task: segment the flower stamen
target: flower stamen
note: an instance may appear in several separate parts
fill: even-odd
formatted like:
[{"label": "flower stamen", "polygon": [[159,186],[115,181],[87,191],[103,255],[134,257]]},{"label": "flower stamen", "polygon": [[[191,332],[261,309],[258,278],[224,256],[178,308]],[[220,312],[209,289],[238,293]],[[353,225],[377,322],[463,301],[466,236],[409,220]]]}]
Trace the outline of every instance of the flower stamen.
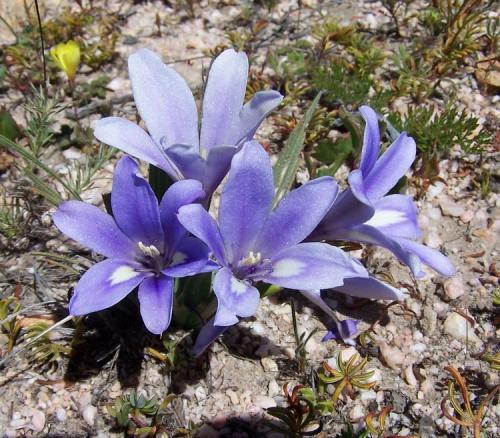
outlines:
[{"label": "flower stamen", "polygon": [[159,257],[160,255],[160,251],[153,245],[147,246],[142,243],[143,242],[138,242],[138,246],[142,253],[147,256],[153,258]]}]

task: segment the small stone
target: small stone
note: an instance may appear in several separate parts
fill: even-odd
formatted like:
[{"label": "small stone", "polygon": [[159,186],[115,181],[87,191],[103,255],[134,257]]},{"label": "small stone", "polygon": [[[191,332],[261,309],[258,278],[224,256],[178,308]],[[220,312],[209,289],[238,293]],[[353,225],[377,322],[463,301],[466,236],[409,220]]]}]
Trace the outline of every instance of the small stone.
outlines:
[{"label": "small stone", "polygon": [[43,412],[39,410],[33,410],[31,423],[32,427],[35,432],[40,432],[44,429],[46,420],[46,416],[45,416],[44,412]]},{"label": "small stone", "polygon": [[80,408],[82,408],[90,404],[91,404],[92,398],[92,396],[90,392],[84,392],[79,396],[78,401]]},{"label": "small stone", "polygon": [[414,367],[410,366],[404,369],[404,377],[409,386],[413,387],[417,386],[418,382],[413,372],[413,368]]},{"label": "small stone", "polygon": [[94,426],[95,418],[97,411],[96,407],[92,405],[88,404],[90,405],[85,406],[82,411],[82,416],[86,423],[90,426]]},{"label": "small stone", "polygon": [[280,388],[278,384],[275,379],[271,379],[269,382],[268,387],[268,395],[272,397],[281,393]]},{"label": "small stone", "polygon": [[63,151],[63,155],[66,159],[71,160],[76,160],[81,159],[82,155],[82,153],[77,149],[72,147]]},{"label": "small stone", "polygon": [[423,313],[423,315],[422,326],[427,336],[431,336],[434,332],[436,328],[437,320],[437,315],[436,311],[429,306],[424,306]]},{"label": "small stone", "polygon": [[349,414],[350,420],[354,422],[359,420],[365,417],[365,413],[364,408],[363,406],[359,404],[355,404],[355,405],[351,410]]},{"label": "small stone", "polygon": [[420,389],[424,394],[429,393],[432,391],[434,391],[434,385],[431,379],[428,378],[423,381],[420,386]]},{"label": "small stone", "polygon": [[466,341],[467,339],[472,342],[479,343],[480,341],[473,329],[469,321],[459,314],[455,312],[451,312],[446,319],[444,323],[444,332],[449,335],[453,338],[459,340]]},{"label": "small stone", "polygon": [[263,325],[259,322],[254,322],[251,326],[250,328],[253,334],[258,335],[262,335],[265,333],[265,329]]},{"label": "small stone", "polygon": [[456,275],[446,280],[443,284],[444,290],[446,297],[450,300],[456,299],[464,294],[464,283],[463,279],[461,275]]},{"label": "small stone", "polygon": [[449,199],[450,198],[445,197],[439,201],[439,205],[444,215],[455,217],[459,217],[463,215],[465,212],[465,207],[462,205],[454,202]]},{"label": "small stone", "polygon": [[427,198],[430,199],[434,198],[440,194],[442,193],[446,186],[445,183],[441,182],[442,181],[438,181],[431,185],[430,185],[427,191]]},{"label": "small stone", "polygon": [[261,364],[264,370],[268,372],[278,372],[279,369],[277,363],[272,359],[268,357],[265,357],[261,359]]},{"label": "small stone", "polygon": [[195,396],[198,402],[205,400],[207,396],[205,390],[202,386],[198,386],[195,390]]},{"label": "small stone", "polygon": [[382,358],[387,365],[391,368],[395,370],[399,370],[403,364],[405,359],[405,355],[398,348],[389,346],[386,342],[382,342],[379,346]]},{"label": "small stone", "polygon": [[460,220],[465,223],[469,223],[474,217],[474,212],[470,211],[471,210],[467,210],[460,216]]},{"label": "small stone", "polygon": [[65,409],[61,408],[58,408],[55,413],[56,417],[56,419],[60,422],[65,422],[67,417],[67,415]]},{"label": "small stone", "polygon": [[362,391],[360,395],[360,400],[363,401],[367,401],[376,400],[377,398],[377,393],[373,390],[365,390],[367,391]]},{"label": "small stone", "polygon": [[263,408],[261,409],[266,409],[277,406],[276,405],[276,403],[274,399],[270,397],[262,395],[256,395],[254,398],[254,404],[258,407]]},{"label": "small stone", "polygon": [[230,399],[232,404],[236,406],[237,405],[239,404],[239,400],[238,396],[236,392],[230,389],[229,388],[226,392],[226,394]]},{"label": "small stone", "polygon": [[443,243],[442,239],[441,238],[438,233],[434,231],[430,231],[424,236],[423,243],[428,246],[436,249],[440,247]]}]

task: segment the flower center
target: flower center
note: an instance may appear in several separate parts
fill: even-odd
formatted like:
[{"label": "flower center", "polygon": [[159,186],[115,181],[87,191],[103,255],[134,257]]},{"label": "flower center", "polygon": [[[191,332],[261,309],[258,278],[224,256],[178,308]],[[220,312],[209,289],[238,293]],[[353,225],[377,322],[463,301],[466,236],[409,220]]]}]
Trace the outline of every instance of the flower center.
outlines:
[{"label": "flower center", "polygon": [[163,257],[157,247],[153,245],[146,246],[143,242],[138,242],[138,247],[141,252],[145,257],[139,260],[147,269],[153,271],[158,274],[164,267],[165,263]]},{"label": "flower center", "polygon": [[147,256],[150,257],[155,258],[161,255],[158,249],[153,245],[145,246],[142,242],[138,242],[138,246],[142,253]]},{"label": "flower center", "polygon": [[246,258],[242,259],[238,264],[238,266],[252,266],[257,264],[261,262],[262,258],[262,256],[260,252],[254,253],[253,251],[249,251],[249,253]]}]

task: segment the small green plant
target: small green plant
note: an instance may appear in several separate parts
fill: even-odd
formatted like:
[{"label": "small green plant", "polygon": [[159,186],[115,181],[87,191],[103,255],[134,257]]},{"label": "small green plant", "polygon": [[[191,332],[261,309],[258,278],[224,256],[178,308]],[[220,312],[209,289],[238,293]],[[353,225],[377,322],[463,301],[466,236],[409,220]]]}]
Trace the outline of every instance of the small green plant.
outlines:
[{"label": "small green plant", "polygon": [[305,332],[299,332],[296,315],[295,303],[292,298],[291,303],[292,319],[293,329],[295,340],[296,345],[295,352],[295,356],[297,363],[297,367],[299,372],[303,372],[306,366],[307,356],[306,346],[309,341],[316,332],[317,330],[315,329],[308,334]]},{"label": "small green plant", "polygon": [[120,430],[124,430],[129,435],[135,437],[153,437],[162,432],[167,432],[162,424],[164,418],[167,414],[167,409],[176,397],[170,394],[165,397],[161,402],[156,396],[149,398],[144,394],[132,390],[129,394],[119,397],[115,402],[113,406],[108,406],[108,413],[115,419],[116,427]]},{"label": "small green plant", "polygon": [[498,306],[500,306],[500,287],[495,287],[493,290],[492,295],[492,299],[494,304]]},{"label": "small green plant", "polygon": [[321,420],[317,421],[314,419],[319,415],[315,405],[316,399],[312,390],[301,385],[296,385],[290,392],[288,388],[288,382],[282,387],[287,401],[287,407],[273,407],[267,409],[267,413],[271,416],[281,421],[283,425],[272,422],[268,422],[270,427],[290,438],[298,438],[308,436],[316,436],[323,428]]},{"label": "small green plant", "polygon": [[17,318],[16,314],[21,309],[21,305],[18,299],[12,296],[0,300],[0,327],[2,332],[8,336],[7,352],[11,352],[20,333],[21,327]]},{"label": "small green plant", "polygon": [[[454,423],[462,427],[472,429],[474,438],[480,438],[481,434],[481,424],[486,411],[487,406],[500,389],[500,385],[498,385],[490,391],[486,397],[481,402],[475,411],[473,409],[466,380],[461,375],[456,368],[449,366],[444,368],[452,375],[453,380],[448,383],[448,393],[441,403],[441,409],[444,416]],[[457,384],[462,397],[462,403],[457,399],[456,394],[455,386]],[[447,401],[451,404],[455,412],[455,415],[449,413],[447,406]]]},{"label": "small green plant", "polygon": [[165,351],[159,351],[152,347],[146,347],[146,353],[153,357],[161,362],[165,363],[169,369],[175,368],[179,361],[178,355],[177,346],[180,340],[173,340],[166,336],[162,338],[162,343]]},{"label": "small green plant", "polygon": [[332,401],[335,406],[341,394],[345,389],[350,398],[354,398],[354,389],[367,390],[375,386],[377,382],[373,379],[375,372],[374,370],[366,370],[365,368],[368,362],[368,358],[363,358],[357,353],[353,354],[346,362],[342,357],[342,352],[338,352],[335,366],[330,366],[327,362],[323,363],[323,372],[319,374],[319,378],[321,386],[320,390],[324,390],[324,386],[330,384],[336,384],[335,390],[332,396]]},{"label": "small green plant", "polygon": [[387,425],[386,422],[387,417],[392,410],[392,406],[385,406],[379,413],[374,412],[370,412],[365,419],[366,424],[366,428],[372,438],[383,438],[386,432]]},{"label": "small green plant", "polygon": [[0,235],[4,236],[7,240],[7,245],[9,245],[13,238],[23,236],[27,226],[29,217],[31,216],[31,205],[22,196],[12,196],[8,197],[2,193],[2,198],[0,206]]},{"label": "small green plant", "polygon": [[486,352],[480,356],[480,359],[484,361],[488,362],[492,370],[499,372],[500,370],[500,352],[492,353],[488,353]]},{"label": "small green plant", "polygon": [[51,327],[51,324],[39,321],[29,325],[26,329],[24,336],[27,342],[34,340],[31,346],[32,356],[33,360],[38,363],[44,365],[56,365],[61,360],[63,356],[69,356],[71,352],[71,348],[69,346],[61,344],[58,333],[53,331],[41,335]]},{"label": "small green plant", "polygon": [[465,110],[460,111],[455,107],[449,107],[440,113],[436,112],[432,106],[410,106],[406,115],[402,119],[393,113],[388,119],[396,129],[407,132],[415,139],[420,155],[420,166],[419,173],[426,178],[431,178],[437,174],[436,166],[439,159],[446,155],[456,144],[466,153],[481,153],[485,146],[491,143],[492,137],[490,133],[484,129],[477,131],[480,121],[474,116],[468,115]]}]

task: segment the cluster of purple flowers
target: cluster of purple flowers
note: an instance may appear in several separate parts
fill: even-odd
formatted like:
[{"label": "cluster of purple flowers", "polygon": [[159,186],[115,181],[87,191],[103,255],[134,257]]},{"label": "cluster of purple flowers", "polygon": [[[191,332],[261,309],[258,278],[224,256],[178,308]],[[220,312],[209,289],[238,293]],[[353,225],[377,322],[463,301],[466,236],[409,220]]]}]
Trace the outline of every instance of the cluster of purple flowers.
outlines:
[{"label": "cluster of purple flowers", "polygon": [[[119,160],[114,175],[111,198],[112,216],[91,205],[77,201],[64,202],[54,215],[54,223],[65,234],[107,258],[90,268],[77,283],[70,305],[71,315],[83,315],[113,306],[137,288],[141,314],[145,325],[152,333],[161,334],[168,328],[171,320],[176,279],[208,272],[213,272],[212,287],[218,302],[217,312],[199,334],[194,350],[198,355],[223,331],[243,318],[255,315],[261,297],[256,285],[261,282],[299,291],[334,318],[334,314],[321,297],[321,290],[330,289],[356,297],[397,300],[403,298],[400,291],[370,276],[361,263],[346,252],[326,242],[332,240],[354,241],[382,246],[393,252],[400,261],[408,265],[416,277],[422,276],[421,263],[426,264],[443,275],[452,275],[455,269],[444,255],[417,242],[420,234],[415,204],[409,196],[387,194],[410,167],[415,157],[415,142],[404,133],[380,156],[380,136],[377,115],[367,106],[359,108],[366,124],[360,167],[349,174],[349,187],[341,192],[332,177],[317,178],[290,192],[273,208],[275,192],[271,162],[266,150],[252,138],[265,116],[281,102],[282,96],[276,91],[260,91],[244,104],[249,62],[245,54],[226,49],[212,64],[204,93],[200,126],[195,100],[185,81],[153,52],[143,49],[129,57],[129,71],[136,104],[147,131],[123,118],[109,117],[96,122],[95,135],[99,140],[163,170],[175,181],[159,201],[148,182],[140,173],[137,161],[127,155]],[[217,220],[207,210],[212,194],[227,175],[220,197]],[[357,327],[353,321],[343,321],[330,336],[352,337]]]}]

